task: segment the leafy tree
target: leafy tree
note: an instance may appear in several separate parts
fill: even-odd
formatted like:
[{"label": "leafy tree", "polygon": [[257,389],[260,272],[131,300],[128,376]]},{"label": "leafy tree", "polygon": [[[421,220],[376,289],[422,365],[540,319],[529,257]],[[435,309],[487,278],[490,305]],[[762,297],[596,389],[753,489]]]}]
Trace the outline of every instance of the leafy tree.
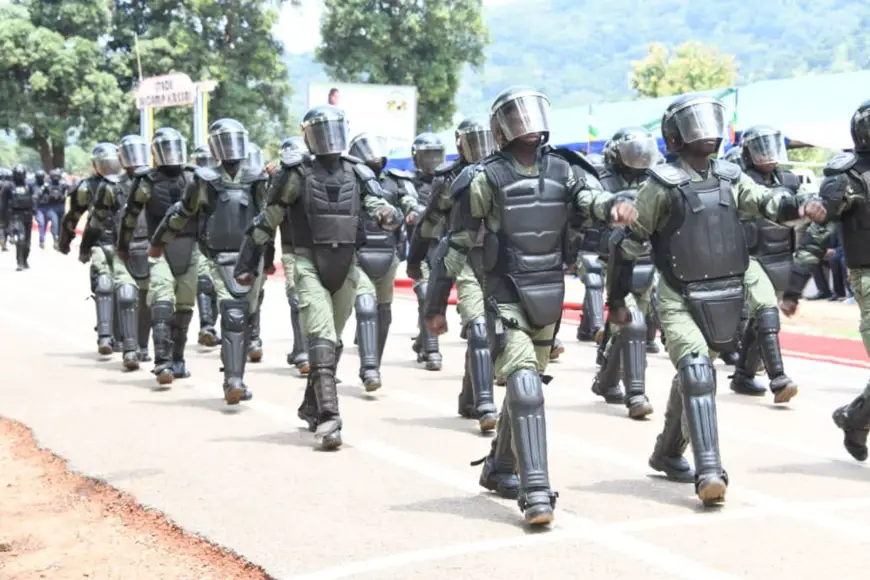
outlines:
[{"label": "leafy tree", "polygon": [[[30,0],[0,6],[0,102],[0,127],[15,133],[21,143],[38,151],[43,168],[64,167],[66,143],[71,136],[86,140],[114,138],[120,130],[122,94],[114,77],[102,70],[104,59],[97,38],[108,31],[109,13],[108,4],[99,0],[70,2]],[[87,36],[79,36],[75,25],[81,25],[80,32]]]},{"label": "leafy tree", "polygon": [[483,50],[489,39],[483,20],[481,0],[434,0],[410,2],[401,0],[325,0],[321,28],[322,43],[316,52],[316,59],[323,63],[330,77],[343,82],[364,82],[376,84],[415,85],[418,91],[418,126],[432,125],[441,128],[449,125],[456,110],[454,102],[464,63],[479,69],[484,60]]},{"label": "leafy tree", "polygon": [[650,45],[647,57],[640,61],[632,61],[631,86],[639,96],[653,98],[731,86],[735,83],[737,76],[737,68],[732,55],[721,55],[715,46],[708,46],[698,42],[688,42],[671,51],[663,45],[655,43]]}]

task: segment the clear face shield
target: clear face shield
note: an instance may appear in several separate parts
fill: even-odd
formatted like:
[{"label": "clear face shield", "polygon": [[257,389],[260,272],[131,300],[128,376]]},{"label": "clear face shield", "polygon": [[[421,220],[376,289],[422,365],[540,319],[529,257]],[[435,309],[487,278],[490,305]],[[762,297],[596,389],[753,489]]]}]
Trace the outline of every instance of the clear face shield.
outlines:
[{"label": "clear face shield", "polygon": [[693,102],[673,113],[673,119],[677,129],[684,143],[690,144],[699,141],[718,140],[723,138],[726,126],[725,117],[725,107],[721,102],[707,101]]},{"label": "clear face shield", "polygon": [[253,171],[262,171],[265,165],[263,153],[259,147],[251,146],[249,152],[246,163],[246,166]]},{"label": "clear face shield", "polygon": [[155,160],[156,165],[161,166],[181,166],[185,164],[187,160],[187,149],[185,140],[182,137],[177,139],[167,139],[152,142],[152,154]]},{"label": "clear face shield", "polygon": [[461,152],[466,161],[473,163],[477,162],[493,153],[496,149],[495,141],[491,131],[488,130],[484,131],[473,131],[462,134],[460,134],[457,140],[457,147]]},{"label": "clear face shield", "polygon": [[620,161],[625,167],[636,170],[644,170],[653,167],[657,162],[660,157],[657,143],[655,138],[650,136],[637,136],[639,137],[620,141],[613,145],[618,153]]},{"label": "clear face shield", "polygon": [[507,143],[526,135],[549,134],[549,102],[543,95],[531,92],[527,95],[518,97],[507,102],[494,111],[493,116],[496,123]]},{"label": "clear face shield", "polygon": [[193,161],[198,167],[209,168],[215,168],[218,164],[218,162],[211,152],[210,150],[198,150],[193,153]]},{"label": "clear face shield", "polygon": [[209,147],[218,162],[228,162],[246,160],[249,155],[249,144],[247,132],[233,131],[224,131],[210,134],[208,138]]},{"label": "clear face shield", "polygon": [[113,146],[109,147],[104,145],[99,147],[92,155],[93,168],[99,175],[104,177],[121,173],[122,169],[118,149]]},{"label": "clear face shield", "polygon": [[126,169],[130,169],[138,167],[142,167],[148,165],[147,155],[148,151],[147,145],[144,140],[134,140],[130,140],[121,142],[119,150],[119,156],[121,165]]},{"label": "clear face shield", "polygon": [[755,136],[749,140],[744,140],[742,145],[747,151],[754,166],[764,166],[775,165],[788,161],[787,156],[785,142],[783,135],[779,131],[772,133],[767,133]]},{"label": "clear face shield", "polygon": [[348,145],[348,130],[346,121],[343,119],[333,119],[311,123],[303,129],[309,150],[315,155],[324,155],[339,154],[346,150]]},{"label": "clear face shield", "polygon": [[368,135],[359,135],[351,144],[349,154],[358,158],[368,164],[378,164],[382,163],[384,159],[388,157],[388,152],[386,140],[382,136]]},{"label": "clear face shield", "polygon": [[433,174],[435,169],[445,161],[446,157],[446,152],[444,146],[424,148],[417,147],[413,159],[415,168],[419,171],[425,174]]}]

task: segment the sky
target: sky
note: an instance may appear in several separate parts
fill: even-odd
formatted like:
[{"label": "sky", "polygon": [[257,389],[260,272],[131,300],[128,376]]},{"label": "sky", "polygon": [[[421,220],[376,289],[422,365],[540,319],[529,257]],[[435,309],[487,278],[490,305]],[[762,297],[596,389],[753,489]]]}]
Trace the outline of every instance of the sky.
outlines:
[{"label": "sky", "polygon": [[[275,32],[283,42],[288,53],[299,54],[312,51],[320,42],[319,27],[321,8],[320,2],[316,0],[304,0],[302,8],[293,8],[289,6],[282,8],[280,19]],[[483,0],[484,7],[511,3],[519,0]]]}]

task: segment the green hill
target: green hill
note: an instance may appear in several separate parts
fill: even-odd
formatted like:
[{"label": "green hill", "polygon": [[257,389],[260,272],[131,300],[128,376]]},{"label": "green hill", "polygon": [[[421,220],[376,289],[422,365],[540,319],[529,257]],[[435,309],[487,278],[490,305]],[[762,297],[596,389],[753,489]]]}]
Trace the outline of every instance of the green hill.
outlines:
[{"label": "green hill", "polygon": [[[628,81],[632,61],[644,58],[649,43],[658,42],[671,46],[693,39],[717,45],[723,53],[735,54],[740,67],[740,83],[829,72],[842,72],[870,68],[870,2],[851,0],[769,0],[763,3],[734,0],[703,2],[688,0],[527,0],[486,8],[485,15],[492,40],[482,72],[466,72],[457,100],[461,112],[485,111],[496,94],[510,84],[533,84],[548,93],[555,107],[630,99],[634,96]],[[305,87],[308,80],[326,80],[326,75],[310,54],[287,56],[291,79],[295,87],[294,112],[298,114],[305,107]]]}]

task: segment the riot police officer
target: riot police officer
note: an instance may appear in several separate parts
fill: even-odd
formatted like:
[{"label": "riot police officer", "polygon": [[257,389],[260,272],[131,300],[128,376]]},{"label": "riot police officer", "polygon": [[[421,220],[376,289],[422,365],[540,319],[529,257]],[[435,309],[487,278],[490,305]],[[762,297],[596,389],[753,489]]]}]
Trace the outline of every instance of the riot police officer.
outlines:
[{"label": "riot police officer", "polygon": [[308,339],[310,370],[304,398],[298,412],[300,418],[307,422],[324,450],[340,447],[342,422],[339,412],[335,373],[340,355],[339,340],[354,303],[358,281],[355,265],[360,210],[376,216],[381,226],[390,229],[398,226],[402,215],[386,201],[375,174],[359,160],[342,154],[347,148],[347,123],[342,109],[327,105],[312,108],[304,116],[301,126],[306,144],[314,157],[295,156],[285,161],[271,183],[266,207],[253,221],[246,234],[234,275],[240,283],[251,284],[259,271],[263,245],[271,238],[289,210],[292,227],[290,231],[292,247],[296,256],[295,277],[305,335]]},{"label": "riot police officer", "polygon": [[[792,265],[792,257],[795,250],[795,233],[792,227],[758,217],[743,221],[744,231],[752,261],[759,263],[771,284],[757,284],[753,290],[756,294],[755,300],[765,304],[768,310],[776,311],[777,295],[786,289]],[[781,162],[787,160],[784,137],[781,132],[772,127],[761,125],[748,128],[742,133],[741,154],[743,171],[757,183],[769,187],[783,187],[796,196],[801,189],[800,180],[795,174],[778,166]],[[742,329],[739,352],[730,386],[733,391],[740,394],[763,396],[767,391],[766,387],[754,378],[762,362],[762,344],[773,341],[778,343],[778,317],[769,316],[764,318],[748,318]],[[780,385],[791,381],[782,370],[783,361],[777,360],[772,369],[768,369],[771,390],[775,393],[783,392]]]},{"label": "riot police officer", "polygon": [[26,183],[27,170],[23,165],[19,164],[12,169],[11,181],[4,186],[0,198],[0,228],[16,243],[16,252],[17,270],[21,271],[29,268],[28,261],[31,243],[33,214],[35,206],[35,196],[33,188]]},{"label": "riot police officer", "polygon": [[[600,329],[605,327],[604,314],[604,273],[601,264],[598,259],[598,252],[601,242],[601,230],[597,227],[584,227],[576,221],[583,218],[574,212],[572,219],[574,223],[570,224],[571,235],[574,239],[571,251],[571,258],[576,257],[578,264],[577,270],[580,275],[584,288],[584,294],[581,320],[577,330],[577,340],[585,342],[595,341]],[[588,153],[585,157],[599,175],[606,171],[606,163],[603,155]]]},{"label": "riot police officer", "polygon": [[565,208],[572,206],[584,214],[613,215],[629,220],[634,209],[628,204],[613,204],[613,196],[602,190],[588,188],[585,176],[577,173],[570,163],[545,146],[549,137],[549,102],[545,95],[531,88],[517,87],[500,92],[491,109],[491,127],[500,151],[465,169],[452,185],[457,199],[445,255],[433,258],[444,261],[445,277],[432,278],[426,314],[427,323],[434,334],[446,331],[446,305],[453,279],[464,267],[481,227],[485,227],[484,256],[484,290],[488,307],[489,327],[496,372],[507,376],[507,391],[491,452],[484,460],[479,484],[506,497],[516,498],[527,522],[537,526],[551,523],[557,494],[551,489],[547,466],[547,443],[542,374],[548,362],[556,322],[561,318],[564,293],[563,254],[568,215]]},{"label": "riot police officer", "polygon": [[40,249],[44,249],[46,227],[49,220],[47,218],[47,209],[50,203],[49,195],[50,191],[45,179],[46,176],[44,170],[39,170],[34,173],[34,182],[32,185],[33,193],[35,200],[35,210],[39,236],[39,245]]},{"label": "riot police officer", "polygon": [[60,220],[65,211],[66,199],[70,190],[69,185],[62,180],[63,172],[60,168],[54,168],[49,173],[49,180],[45,187],[45,195],[38,201],[37,221],[40,225],[41,239],[40,247],[44,247],[44,241],[47,224],[51,223],[51,231],[54,247],[57,248],[59,238]]},{"label": "riot police officer", "polygon": [[[184,356],[196,296],[197,278],[196,261],[199,255],[196,247],[198,232],[198,220],[191,220],[187,226],[157,257],[149,256],[149,288],[147,300],[151,313],[155,365],[153,369],[158,385],[167,386],[175,380],[188,377]],[[156,168],[144,167],[137,171],[130,196],[123,210],[117,248],[122,259],[128,259],[132,240],[139,216],[144,210],[148,233],[152,238],[160,222],[173,204],[178,203],[193,179],[193,168],[186,166],[187,158],[186,140],[177,129],[165,127],[154,132],[151,143],[151,154]]]},{"label": "riot police officer", "polygon": [[[636,260],[632,273],[631,291],[626,297],[626,307],[632,310],[632,320],[623,327],[608,324],[598,349],[600,366],[592,387],[593,392],[605,398],[607,402],[626,405],[630,418],[641,419],[654,412],[645,393],[645,344],[647,337],[646,321],[654,317],[652,306],[652,293],[654,284],[655,270],[647,243],[647,251]],[[648,170],[656,164],[660,156],[656,139],[651,133],[640,127],[626,127],[617,131],[611,139],[605,153],[605,170],[599,178],[603,187],[623,199],[635,200],[637,188],[646,180]],[[605,263],[609,260],[611,231],[604,230],[603,241],[599,250],[600,259]],[[620,370],[624,389],[620,385]]]},{"label": "riot police officer", "polygon": [[[357,330],[356,334],[360,361],[360,377],[367,392],[376,390],[381,386],[380,365],[392,320],[392,308],[395,278],[399,263],[397,246],[399,238],[396,230],[386,230],[379,225],[378,221],[366,215],[360,215],[363,238],[356,257],[360,268],[355,307]],[[388,151],[384,138],[368,133],[362,133],[351,140],[349,154],[363,162],[378,176],[386,201],[403,212],[407,223],[412,223],[420,211],[410,173],[393,169],[385,170]]]},{"label": "riot police officer", "polygon": [[[648,464],[675,481],[694,482],[696,493],[705,506],[725,500],[728,479],[719,454],[716,403],[716,375],[709,353],[732,347],[746,296],[751,314],[769,316],[766,306],[755,301],[751,287],[760,283],[761,267],[750,262],[740,220],[741,215],[762,215],[777,222],[795,219],[804,213],[817,218],[825,212],[817,202],[800,209],[794,196],[785,190],[770,190],[753,182],[736,165],[709,157],[718,150],[725,130],[725,104],[708,96],[685,95],[675,99],[663,114],[661,131],[668,150],[676,160],[650,168],[650,178],[637,190],[638,214],[636,224],[615,232],[608,267],[608,303],[611,320],[624,325],[631,319],[626,303],[636,259],[647,251],[645,243],[651,240],[655,264],[662,277],[659,283],[660,322],[667,339],[666,348],[677,373],[672,385],[663,427]],[[695,458],[694,471],[683,456],[690,440]],[[681,419],[684,413],[689,439],[684,436]],[[771,360],[780,353],[769,352]]]},{"label": "riot police officer", "polygon": [[[433,183],[435,176],[435,171],[445,160],[445,147],[438,136],[430,132],[425,132],[420,134],[414,139],[411,150],[415,169],[413,181],[416,190],[419,203],[425,207],[428,203],[431,196]],[[438,337],[431,334],[422,322],[428,276],[428,263],[424,262],[418,272],[411,271],[415,276],[413,286],[418,302],[419,333],[415,339],[412,347],[417,356],[417,363],[424,363],[426,370],[437,371],[441,369],[442,359],[439,348]],[[408,231],[408,238],[413,240],[416,236],[415,228],[411,227]]]},{"label": "riot police officer", "polygon": [[[2,214],[0,214],[0,249],[4,252],[8,251],[7,243],[8,235],[6,228],[6,224],[3,223],[2,218]],[[6,168],[0,168],[0,193],[4,190],[7,183],[12,183],[12,171]]]},{"label": "riot police officer", "polygon": [[208,145],[200,145],[194,149],[191,159],[195,166],[199,167],[215,169],[221,164],[219,162],[212,153]]},{"label": "riot police officer", "polygon": [[179,204],[172,206],[151,239],[152,256],[161,252],[198,215],[202,216],[204,234],[200,240],[201,253],[212,266],[212,275],[218,297],[221,316],[221,357],[224,375],[223,390],[226,404],[233,405],[253,397],[244,383],[244,370],[259,305],[259,292],[264,277],[259,275],[252,286],[238,285],[232,273],[238,259],[245,230],[263,206],[267,177],[260,164],[250,164],[248,132],[240,122],[230,118],[217,120],[209,127],[209,143],[215,157],[221,163],[217,169],[197,167],[193,184],[188,188]]},{"label": "riot police officer", "polygon": [[[212,347],[218,345],[220,341],[216,329],[218,307],[217,296],[211,275],[212,265],[203,254],[197,261],[197,308],[199,315],[199,326],[198,343],[203,346]],[[212,153],[207,144],[196,147],[192,155],[192,160],[195,166],[214,169],[218,167],[219,163]]]}]

